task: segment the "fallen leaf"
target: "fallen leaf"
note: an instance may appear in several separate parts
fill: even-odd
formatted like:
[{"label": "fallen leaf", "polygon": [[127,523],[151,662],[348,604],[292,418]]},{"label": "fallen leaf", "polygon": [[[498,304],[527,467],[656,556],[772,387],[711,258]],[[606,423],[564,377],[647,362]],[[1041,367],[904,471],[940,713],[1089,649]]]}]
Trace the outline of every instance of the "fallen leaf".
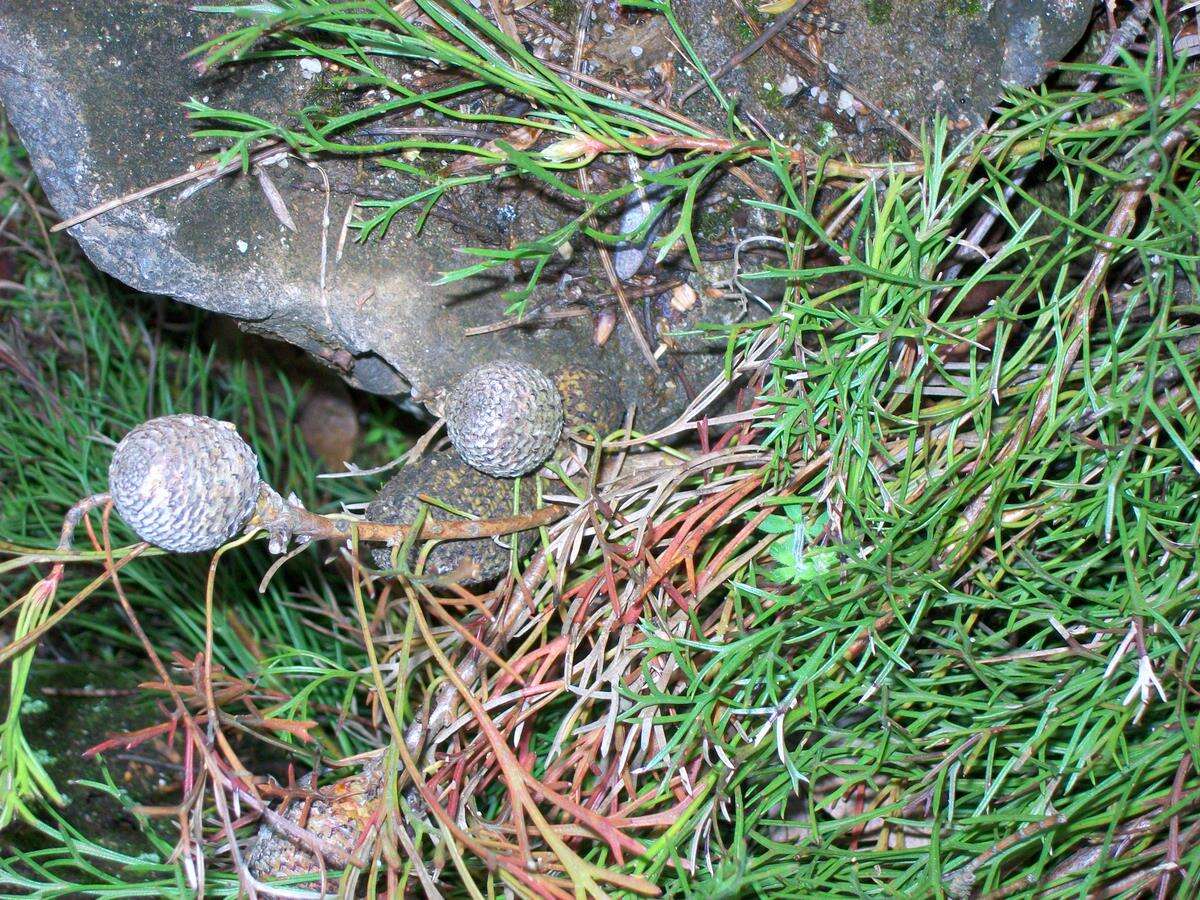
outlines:
[{"label": "fallen leaf", "polygon": [[[526,126],[519,126],[507,134],[504,138],[488,142],[481,149],[503,156],[504,150],[500,147],[501,143],[507,144],[517,150],[525,150],[532,146],[542,134],[541,129],[537,129]],[[456,159],[449,169],[451,174],[461,174],[476,168],[491,166],[497,163],[472,154],[467,154]]]},{"label": "fallen leaf", "polygon": [[281,194],[270,177],[262,166],[256,166],[255,169],[260,185],[274,215],[288,229],[296,233],[297,228]]}]

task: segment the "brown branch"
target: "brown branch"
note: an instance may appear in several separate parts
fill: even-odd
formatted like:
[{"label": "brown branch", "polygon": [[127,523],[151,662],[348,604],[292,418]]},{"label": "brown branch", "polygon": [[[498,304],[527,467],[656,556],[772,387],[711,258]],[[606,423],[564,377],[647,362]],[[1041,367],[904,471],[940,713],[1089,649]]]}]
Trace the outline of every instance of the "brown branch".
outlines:
[{"label": "brown branch", "polygon": [[[1173,878],[1179,871],[1179,862],[1181,853],[1180,842],[1180,811],[1176,810],[1169,818],[1167,848],[1165,863],[1170,867],[1160,878],[1157,896],[1157,900],[1166,900],[1170,895],[1170,889]],[[1191,752],[1184,754],[1174,777],[1168,803],[1172,806],[1177,806],[1182,802],[1184,784],[1192,763]]]},{"label": "brown branch", "polygon": [[[216,159],[195,169],[167,179],[99,204],[83,211],[53,226],[49,231],[57,232],[73,227],[96,216],[179,185],[206,177],[218,177],[238,169],[243,165],[239,159],[223,164]],[[251,162],[258,162],[269,153],[279,149],[278,141],[267,141],[254,148],[251,158]]]},{"label": "brown branch", "polygon": [[[345,540],[355,537],[366,542],[399,542],[409,537],[413,527],[411,523],[392,524],[362,520],[330,518],[289,504],[270,491],[248,524],[253,527],[282,530],[292,536],[318,540]],[[566,514],[569,508],[559,505],[548,505],[529,513],[485,520],[435,521],[426,518],[417,536],[420,540],[465,540],[506,535],[549,525]]]},{"label": "brown branch", "polygon": [[1006,836],[966,865],[950,875],[945,882],[946,892],[952,897],[964,897],[970,895],[974,886],[978,870],[989,862],[1015,845],[1048,830],[1064,824],[1068,821],[1064,815],[1052,814],[1034,822],[1030,822]]},{"label": "brown branch", "polygon": [[88,513],[107,504],[111,501],[111,495],[107,493],[97,493],[79,501],[69,509],[64,518],[57,547],[58,552],[66,552],[72,548],[74,533],[79,524]]},{"label": "brown branch", "polygon": [[488,4],[492,12],[497,25],[519,47],[521,43],[521,36],[517,28],[511,11],[506,9],[507,4],[503,3],[499,0],[488,0]]}]

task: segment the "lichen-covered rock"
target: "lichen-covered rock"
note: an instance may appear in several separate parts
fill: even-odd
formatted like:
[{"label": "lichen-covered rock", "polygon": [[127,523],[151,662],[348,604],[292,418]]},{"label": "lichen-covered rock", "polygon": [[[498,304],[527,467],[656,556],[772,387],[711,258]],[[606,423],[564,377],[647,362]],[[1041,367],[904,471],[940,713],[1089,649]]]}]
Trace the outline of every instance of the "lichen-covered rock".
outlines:
[{"label": "lichen-covered rock", "polygon": [[[434,452],[408,466],[386,483],[365,511],[368,520],[389,523],[412,523],[418,515],[421,495],[439,501],[449,507],[485,519],[508,516],[514,513],[514,480],[491,477],[476,470],[450,452]],[[491,582],[503,575],[509,567],[511,541],[516,539],[519,554],[527,552],[533,540],[533,531],[497,539],[488,538],[441,542],[432,549],[425,562],[424,574],[440,577],[461,575],[460,583],[470,586]],[[519,512],[527,512],[534,508],[534,491],[527,478],[522,484]],[[434,505],[427,505],[427,518],[438,521],[462,520]],[[375,563],[382,567],[391,567],[391,549],[379,548],[374,551]],[[414,549],[408,565],[417,564],[418,548]]]},{"label": "lichen-covered rock", "polygon": [[[283,813],[285,819],[302,827],[318,838],[330,852],[348,859],[355,853],[376,809],[383,785],[379,767],[371,764],[360,773],[344,778],[317,790],[310,804],[298,799],[290,802]],[[260,882],[313,873],[319,875],[322,866],[315,853],[291,836],[264,821],[247,861],[248,870]],[[318,890],[321,882],[315,881],[291,888]],[[301,778],[298,786],[308,789],[313,783],[312,775]],[[325,870],[336,869],[340,860],[326,861]],[[328,895],[336,893],[329,882]]]},{"label": "lichen-covered rock", "polygon": [[257,457],[232,424],[197,415],[181,414],[154,418],[132,429],[117,445],[109,467],[109,489],[118,515],[140,538],[166,550],[178,552],[201,552],[217,548],[242,530],[255,507],[261,482]]},{"label": "lichen-covered rock", "polygon": [[541,370],[522,363],[498,361],[483,364],[468,371],[451,390],[445,402],[447,432],[453,445],[467,463],[482,472],[496,477],[517,477],[537,469],[553,453],[563,426],[563,407],[558,388]]},{"label": "lichen-covered rock", "polygon": [[599,370],[576,364],[570,364],[559,369],[554,373],[554,381],[562,400],[564,429],[591,429],[603,436],[621,427],[624,413],[618,388],[609,376]]},{"label": "lichen-covered rock", "polygon": [[[820,65],[815,69],[795,62],[801,51],[785,54],[768,46],[753,54],[719,83],[729,97],[773,132],[799,136],[807,145],[842,147],[854,156],[904,155],[912,149],[898,129],[865,104],[887,112],[889,119],[915,135],[936,116],[945,116],[952,129],[959,132],[981,126],[1008,84],[1034,85],[1077,44],[1091,16],[1092,0],[848,0],[823,5],[822,13],[839,28],[808,26],[820,48]],[[701,58],[714,69],[749,42],[742,18],[727,0],[676,3],[674,9]],[[780,38],[797,48],[810,49],[811,45],[798,28],[788,28]]]}]

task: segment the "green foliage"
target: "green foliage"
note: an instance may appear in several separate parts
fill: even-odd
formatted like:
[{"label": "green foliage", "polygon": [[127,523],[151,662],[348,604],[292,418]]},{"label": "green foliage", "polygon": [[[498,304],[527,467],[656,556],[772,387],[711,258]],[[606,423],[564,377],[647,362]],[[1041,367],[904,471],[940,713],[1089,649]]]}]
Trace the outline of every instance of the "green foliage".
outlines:
[{"label": "green foliage", "polygon": [[[640,832],[646,851],[617,864],[602,841],[578,843],[587,862],[650,878],[669,896],[936,896],[978,894],[1077,896],[1181,872],[1171,889],[1193,892],[1200,874],[1197,671],[1200,532],[1198,249],[1200,189],[1195,147],[1196,77],[1169,52],[1156,64],[1125,59],[1100,93],[1014,92],[988,133],[955,146],[942,126],[926,134],[920,163],[863,169],[871,178],[832,177],[820,165],[804,191],[785,149],[746,140],[730,111],[730,150],[692,153],[664,174],[674,214],[665,244],[691,240],[695,187],[714,169],[737,162],[771,183],[786,263],[743,278],[786,279],[785,299],[770,315],[731,334],[731,365],[765,346],[753,440],[770,464],[730,462],[724,475],[694,475],[671,489],[695,502],[742,476],[758,491],[696,541],[695,570],[746,552],[731,576],[707,593],[679,578],[690,606],[655,597],[618,641],[606,607],[571,609],[528,642],[577,641],[569,687],[527,720],[519,748],[541,778],[572,741],[593,733],[654,734],[656,753],[636,770],[636,814],[669,811],[671,820]],[[477,178],[531,178],[583,200],[589,213],[618,197],[582,193],[561,175],[588,162],[587,154],[469,147],[419,138],[365,146],[347,137],[369,119],[416,104],[462,123],[533,127],[641,153],[630,141],[652,129],[683,136],[679,121],[575,87],[515,45],[464,0],[419,1],[444,35],[401,21],[387,4],[314,1],[236,7],[252,23],[208,46],[208,61],[309,54],[344,66],[351,86],[388,88],[393,98],[330,119],[308,109],[290,125],[194,105],[234,158],[268,137],[304,153],[468,152],[499,169]],[[67,502],[101,484],[104,455],[92,440],[181,401],[225,417],[251,417],[250,374],[216,370],[185,330],[178,363],[145,380],[145,343],[112,308],[106,285],[84,272],[72,291],[81,331],[64,304],[51,321],[65,344],[97,355],[89,367],[49,349],[46,364],[65,414],[47,426],[46,399],[6,371],[14,401],[0,407],[5,429],[14,433],[3,532],[35,544],[52,531]],[[334,710],[360,712],[372,677],[401,724],[427,705],[443,670],[416,663],[413,617],[390,625],[401,674],[386,695],[380,669],[342,627],[315,633],[295,598],[344,595],[310,550],[255,595],[265,557],[248,550],[230,556],[218,590],[268,651],[259,659],[221,616],[214,645],[220,664],[286,691],[272,715],[320,721],[322,743],[346,754],[381,736],[335,726]],[[190,656],[203,643],[192,562],[155,558],[130,569],[131,590],[163,626],[155,639]],[[399,799],[420,854],[441,864],[442,879],[493,880],[493,873],[443,839]],[[389,157],[416,184],[410,195],[380,204],[359,230],[377,234],[405,207],[432,202],[466,182]],[[79,839],[60,824],[56,866],[28,876],[31,860],[7,859],[0,874],[35,889],[80,883]],[[98,598],[58,638],[83,651],[121,653],[132,643]],[[471,77],[442,94],[413,94],[377,62],[387,57],[448,63]],[[959,234],[981,207],[996,209],[1003,238],[981,264],[958,265]],[[288,415],[256,419],[273,428],[267,468],[308,497],[313,473],[286,447]],[[585,213],[540,240],[506,251],[479,249],[474,272],[514,257],[544,261],[565,238],[590,231]],[[535,101],[523,117],[469,114],[446,100],[484,85]],[[604,572],[612,547],[588,545],[561,579],[567,594]],[[498,777],[471,797],[486,830],[511,801]],[[1124,197],[1144,189],[1147,199],[1128,234],[1111,229]],[[1027,165],[1063,203],[1050,204],[1016,181]],[[605,695],[578,682],[593,652]],[[614,759],[607,757],[575,776],[590,790]],[[1082,125],[1075,118],[1099,100],[1117,113]],[[1155,152],[1177,128],[1190,138],[1161,160]],[[36,282],[16,309],[32,330]],[[1088,281],[1098,258],[1119,278]],[[177,870],[147,869],[165,891]],[[845,229],[826,228],[843,211]]]},{"label": "green foliage", "polygon": [[[7,449],[0,461],[0,561],[4,608],[45,574],[45,566],[14,569],[10,557],[21,549],[53,546],[65,511],[80,498],[105,489],[111,444],[132,426],[154,415],[192,411],[236,422],[258,452],[265,477],[285,493],[295,490],[314,509],[338,510],[341,504],[368,500],[371,485],[358,480],[318,480],[319,464],[307,450],[295,425],[303,383],[274,368],[277,361],[229,338],[211,339],[212,320],[187,308],[131,293],[91,268],[66,236],[47,241],[29,205],[13,186],[33,184],[24,154],[7,129],[0,129],[0,217],[25,242],[15,256],[15,284],[0,293],[0,427]],[[214,660],[218,666],[267,688],[287,689],[290,700],[268,714],[297,721],[316,718],[314,703],[355,712],[361,657],[351,645],[316,632],[299,598],[329,592],[328,573],[316,548],[304,552],[259,591],[259,584],[272,559],[263,546],[251,546],[227,557],[217,573]],[[49,897],[83,892],[99,896],[185,895],[183,871],[167,846],[158,846],[151,860],[127,859],[102,844],[104,835],[81,835],[50,809],[29,803],[30,798],[59,796],[38,760],[46,750],[38,735],[23,735],[18,722],[30,655],[2,672],[12,683],[6,702],[0,700],[0,804],[6,813],[41,819],[38,827],[58,847],[0,860],[0,882]],[[160,555],[152,551],[121,572],[123,585],[164,657],[176,650],[190,660],[203,644],[206,557]],[[116,606],[112,585],[103,585],[48,638],[57,658],[141,668],[153,680],[139,645]],[[372,403],[373,433],[364,440],[364,460],[382,462],[406,448],[400,415],[389,403]],[[316,731],[328,754],[350,754],[366,748],[362,734],[342,727]],[[58,597],[71,597],[98,574],[96,566],[69,566]],[[134,537],[114,515],[111,521],[113,546],[129,544]],[[0,618],[1,645],[21,629],[19,623]],[[213,874],[214,886],[228,885],[229,877]],[[280,731],[278,739],[288,746],[294,738]],[[79,550],[90,553],[85,535]]]},{"label": "green foliage", "polygon": [[771,579],[782,585],[797,585],[820,578],[838,561],[839,551],[833,547],[816,544],[828,521],[828,514],[822,514],[812,522],[805,522],[800,504],[790,504],[784,507],[786,515],[770,515],[758,527],[766,533],[781,535],[768,548],[769,555],[779,565],[769,572]]},{"label": "green foliage", "polygon": [[[648,638],[655,652],[693,676],[683,696],[637,693],[628,720],[671,703],[671,759],[706,741],[720,748],[719,786],[703,797],[702,869],[687,878],[690,890],[779,896],[932,895],[972,882],[979,893],[1037,885],[1053,896],[1076,896],[1161,861],[1174,779],[1183,778],[1180,796],[1194,797],[1198,782],[1187,766],[1198,746],[1195,690],[1200,512],[1199,339],[1195,324],[1199,188],[1194,144],[1157,166],[1151,157],[1167,133],[1195,115],[1197,82],[1179,60],[1170,60],[1161,83],[1148,65],[1114,68],[1105,98],[1123,107],[1144,98],[1145,110],[1110,128],[1083,130],[1059,119],[1094,98],[1048,91],[1015,95],[986,142],[950,147],[943,132],[929,135],[922,172],[852,186],[823,213],[858,202],[849,239],[829,236],[817,221],[816,190],[769,207],[784,217],[794,240],[793,264],[747,277],[788,278],[790,293],[778,313],[743,328],[740,348],[777,332],[759,444],[774,449],[786,506],[762,520],[772,562],[738,580],[729,599],[737,631],[717,643]],[[1150,198],[1130,237],[1111,240],[1126,289],[1089,296],[1082,279],[1126,190],[1148,176]],[[1009,234],[986,262],[953,280],[936,278],[952,261],[961,214],[980,199],[997,208]],[[1003,189],[1033,154],[1047,158],[1038,177],[1067,198],[1065,214],[1020,188],[1009,202]],[[1086,853],[1147,814],[1157,830],[1117,860]],[[693,852],[696,830],[679,831],[645,871],[673,883],[669,861]],[[996,159],[973,171],[961,161],[1042,134],[1045,148]],[[1200,852],[1193,843],[1179,857],[1185,884],[1196,884]],[[1098,311],[1084,335],[1075,330],[1074,309],[1095,301]],[[1023,841],[1001,842],[1050,816]]]}]

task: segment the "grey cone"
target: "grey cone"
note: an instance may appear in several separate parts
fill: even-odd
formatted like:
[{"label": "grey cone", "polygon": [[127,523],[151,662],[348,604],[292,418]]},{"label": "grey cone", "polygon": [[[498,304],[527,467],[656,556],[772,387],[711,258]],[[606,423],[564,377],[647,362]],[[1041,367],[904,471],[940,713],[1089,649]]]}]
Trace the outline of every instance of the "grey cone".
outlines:
[{"label": "grey cone", "polygon": [[469,370],[449,394],[445,405],[447,428],[451,443],[467,463],[482,472],[499,477],[515,477],[533,471],[548,459],[553,452],[563,425],[562,401],[556,386],[543,372],[531,366],[514,362],[490,362]]},{"label": "grey cone", "polygon": [[154,418],[132,429],[118,444],[109,467],[109,489],[119,516],[145,541],[174,552],[201,552],[217,548],[239,532],[253,513],[260,486],[257,457],[232,424],[197,415],[183,414]]}]

